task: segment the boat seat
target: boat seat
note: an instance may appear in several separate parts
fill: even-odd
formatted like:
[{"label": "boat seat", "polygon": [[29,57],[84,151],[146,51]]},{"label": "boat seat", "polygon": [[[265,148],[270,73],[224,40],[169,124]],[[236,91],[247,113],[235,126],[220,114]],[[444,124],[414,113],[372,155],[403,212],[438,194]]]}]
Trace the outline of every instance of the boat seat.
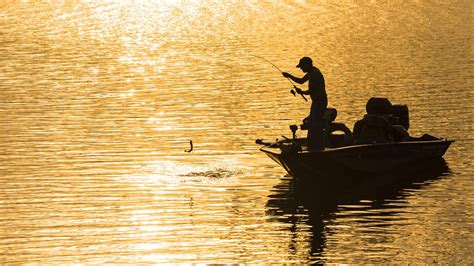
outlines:
[{"label": "boat seat", "polygon": [[[326,129],[332,122],[334,122],[337,116],[337,110],[334,108],[326,108],[325,113],[323,116],[324,124]],[[307,116],[307,117],[303,119],[303,123],[300,125],[300,129],[303,130],[308,130],[309,122],[309,116]]]},{"label": "boat seat", "polygon": [[392,126],[390,122],[383,116],[370,114],[366,114],[363,119],[356,122],[354,126],[353,135],[354,133],[355,144],[383,143],[392,142],[394,139],[392,131]]},{"label": "boat seat", "polygon": [[[351,131],[345,124],[333,122],[328,124],[325,129],[325,146],[328,147],[334,148],[352,145],[354,144],[354,139],[353,135]],[[338,133],[341,132],[344,134],[335,134],[333,133]]]},{"label": "boat seat", "polygon": [[391,102],[386,98],[383,98],[371,97],[366,104],[366,110],[367,114],[386,115],[390,115],[393,113],[392,106]]},{"label": "boat seat", "polygon": [[395,141],[398,142],[406,141],[410,140],[410,137],[408,132],[403,125],[392,125],[392,131],[394,138]]}]

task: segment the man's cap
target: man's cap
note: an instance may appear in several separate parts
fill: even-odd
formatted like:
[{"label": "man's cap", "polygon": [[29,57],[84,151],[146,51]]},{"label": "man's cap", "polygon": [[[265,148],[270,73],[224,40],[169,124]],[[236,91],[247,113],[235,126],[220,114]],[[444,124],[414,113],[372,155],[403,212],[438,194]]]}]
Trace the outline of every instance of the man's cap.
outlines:
[{"label": "man's cap", "polygon": [[302,57],[299,61],[298,65],[295,67],[299,68],[303,66],[304,65],[312,65],[312,59],[309,57]]}]

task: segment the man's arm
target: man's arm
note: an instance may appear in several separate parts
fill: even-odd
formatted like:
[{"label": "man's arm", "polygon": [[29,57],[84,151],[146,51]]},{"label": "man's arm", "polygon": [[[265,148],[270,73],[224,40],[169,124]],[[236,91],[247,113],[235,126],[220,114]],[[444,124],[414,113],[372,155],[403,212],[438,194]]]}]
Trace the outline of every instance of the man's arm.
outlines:
[{"label": "man's arm", "polygon": [[302,84],[308,80],[308,74],[307,74],[301,78],[298,78],[286,72],[282,72],[282,74],[284,77],[289,78],[295,82],[299,84]]},{"label": "man's arm", "polygon": [[295,89],[298,94],[306,95],[310,95],[310,91],[308,90],[304,91],[299,88],[297,88]]}]

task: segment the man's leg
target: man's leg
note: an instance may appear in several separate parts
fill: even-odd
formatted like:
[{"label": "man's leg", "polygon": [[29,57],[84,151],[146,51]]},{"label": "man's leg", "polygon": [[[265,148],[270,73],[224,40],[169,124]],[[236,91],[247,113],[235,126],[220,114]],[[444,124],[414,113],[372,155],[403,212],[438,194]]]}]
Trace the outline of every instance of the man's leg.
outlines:
[{"label": "man's leg", "polygon": [[310,118],[310,122],[308,130],[308,141],[309,149],[315,150],[319,150],[324,149],[324,123],[323,118],[325,110],[327,106],[327,101],[322,101],[320,102],[312,103],[311,108]]}]

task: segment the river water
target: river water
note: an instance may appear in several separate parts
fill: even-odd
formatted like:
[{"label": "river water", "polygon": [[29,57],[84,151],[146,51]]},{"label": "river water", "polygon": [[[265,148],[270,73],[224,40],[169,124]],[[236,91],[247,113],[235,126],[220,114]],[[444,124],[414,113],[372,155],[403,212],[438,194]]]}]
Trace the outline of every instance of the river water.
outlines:
[{"label": "river water", "polygon": [[[406,1],[159,1],[56,3],[0,2],[0,260],[0,264],[37,263],[232,263],[409,263],[468,264],[474,262],[473,107],[473,2],[469,0],[451,1]],[[394,103],[409,104],[412,136],[427,133],[456,140],[445,156],[446,165],[434,173],[420,172],[416,181],[375,197],[362,198],[324,210],[298,200],[284,171],[257,149],[255,138],[273,139],[290,133],[287,125],[297,123],[309,112],[309,104],[289,93],[291,86],[269,63],[256,57],[264,57],[285,71],[301,76],[296,66],[299,57],[310,55],[326,77],[329,105],[338,108],[338,120],[350,126],[364,115],[366,102],[371,96],[387,97]],[[189,140],[193,140],[194,150],[188,154]]]}]

